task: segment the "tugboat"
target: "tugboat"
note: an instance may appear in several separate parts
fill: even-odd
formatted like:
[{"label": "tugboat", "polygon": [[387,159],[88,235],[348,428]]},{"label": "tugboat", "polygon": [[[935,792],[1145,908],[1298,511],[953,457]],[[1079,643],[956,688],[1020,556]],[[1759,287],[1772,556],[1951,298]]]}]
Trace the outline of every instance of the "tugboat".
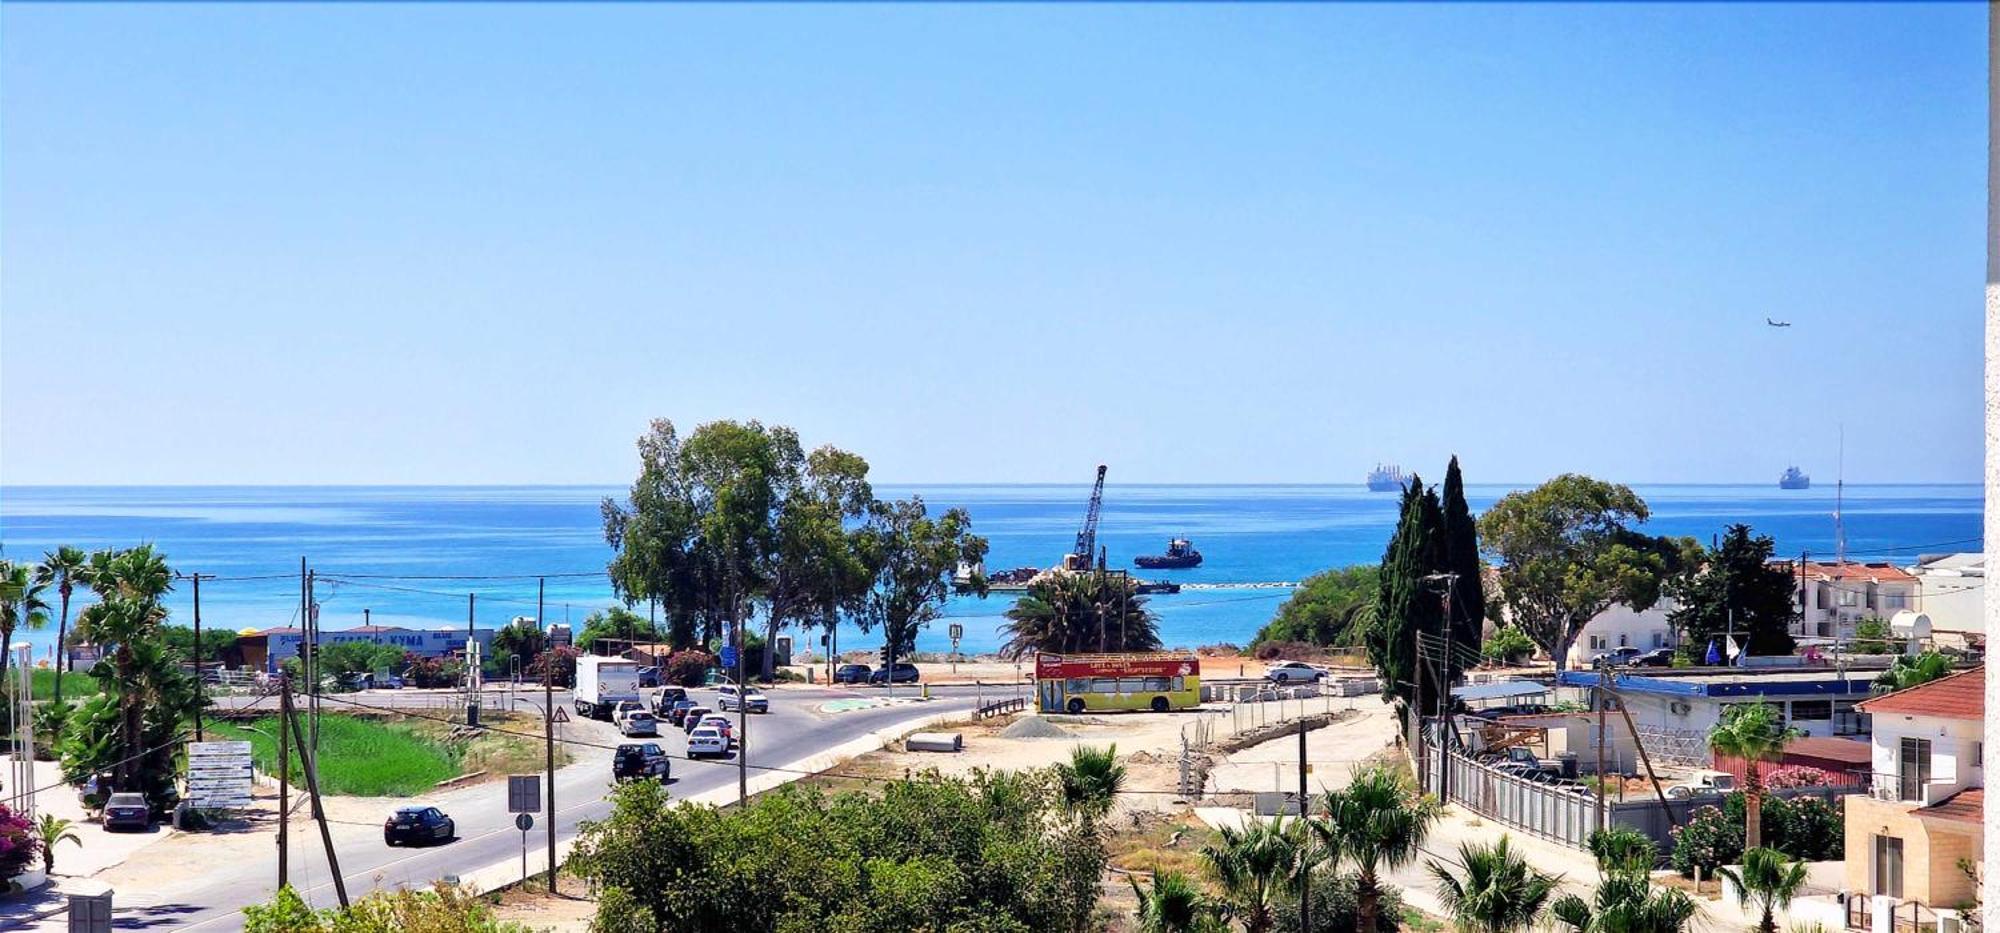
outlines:
[{"label": "tugboat", "polygon": [[1399,466],[1379,464],[1367,474],[1366,485],[1371,492],[1398,492],[1403,490],[1406,484],[1406,478]]},{"label": "tugboat", "polygon": [[1138,567],[1150,569],[1182,569],[1199,567],[1203,559],[1201,553],[1193,548],[1190,541],[1184,538],[1175,538],[1170,540],[1169,547],[1164,555],[1145,555],[1135,557],[1134,562]]},{"label": "tugboat", "polygon": [[1781,489],[1790,490],[1802,490],[1810,488],[1810,477],[1794,465],[1787,468],[1782,474],[1778,484]]}]

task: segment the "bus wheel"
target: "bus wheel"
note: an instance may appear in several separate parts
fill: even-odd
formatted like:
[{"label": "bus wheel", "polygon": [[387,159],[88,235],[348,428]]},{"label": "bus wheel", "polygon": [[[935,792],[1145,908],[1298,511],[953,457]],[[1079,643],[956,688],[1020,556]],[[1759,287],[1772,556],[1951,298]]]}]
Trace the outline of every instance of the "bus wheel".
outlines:
[{"label": "bus wheel", "polygon": [[1071,714],[1080,714],[1084,712],[1085,708],[1085,702],[1080,698],[1073,698],[1068,701],[1066,709]]},{"label": "bus wheel", "polygon": [[1153,712],[1160,713],[1167,712],[1170,707],[1168,699],[1163,696],[1157,696],[1151,700],[1150,708]]}]

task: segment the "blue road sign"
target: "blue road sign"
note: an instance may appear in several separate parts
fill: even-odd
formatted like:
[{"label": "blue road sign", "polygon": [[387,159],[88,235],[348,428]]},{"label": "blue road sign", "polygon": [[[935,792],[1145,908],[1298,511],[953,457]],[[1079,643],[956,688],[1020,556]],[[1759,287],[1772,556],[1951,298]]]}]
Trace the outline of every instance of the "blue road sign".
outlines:
[{"label": "blue road sign", "polygon": [[738,650],[736,646],[732,645],[727,645],[722,648],[721,657],[721,664],[725,670],[734,670],[737,664],[738,658]]}]

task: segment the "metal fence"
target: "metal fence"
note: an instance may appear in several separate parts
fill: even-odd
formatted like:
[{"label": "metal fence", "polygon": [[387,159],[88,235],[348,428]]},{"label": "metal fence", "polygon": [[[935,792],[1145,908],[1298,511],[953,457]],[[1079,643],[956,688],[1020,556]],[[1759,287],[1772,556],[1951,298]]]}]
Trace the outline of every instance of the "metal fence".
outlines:
[{"label": "metal fence", "polygon": [[[1597,827],[1596,796],[1581,785],[1538,782],[1492,768],[1454,749],[1442,756],[1449,800],[1485,817],[1536,836],[1580,848],[1584,846],[1591,831]],[[1432,745],[1433,755],[1439,751]]]}]

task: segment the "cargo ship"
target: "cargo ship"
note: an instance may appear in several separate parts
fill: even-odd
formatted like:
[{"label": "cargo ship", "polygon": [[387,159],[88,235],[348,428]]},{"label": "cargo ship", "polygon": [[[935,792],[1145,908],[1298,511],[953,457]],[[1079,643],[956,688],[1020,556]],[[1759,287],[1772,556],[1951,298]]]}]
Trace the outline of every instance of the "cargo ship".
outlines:
[{"label": "cargo ship", "polygon": [[1802,490],[1810,488],[1810,477],[1794,465],[1789,467],[1782,473],[1778,484],[1781,489],[1792,490]]},{"label": "cargo ship", "polygon": [[1203,559],[1201,553],[1193,547],[1187,538],[1175,538],[1170,540],[1166,553],[1158,555],[1145,555],[1134,557],[1135,566],[1150,569],[1182,569],[1199,567]]},{"label": "cargo ship", "polygon": [[1399,492],[1405,487],[1406,478],[1399,466],[1379,464],[1367,474],[1366,485],[1369,490],[1375,492]]}]

